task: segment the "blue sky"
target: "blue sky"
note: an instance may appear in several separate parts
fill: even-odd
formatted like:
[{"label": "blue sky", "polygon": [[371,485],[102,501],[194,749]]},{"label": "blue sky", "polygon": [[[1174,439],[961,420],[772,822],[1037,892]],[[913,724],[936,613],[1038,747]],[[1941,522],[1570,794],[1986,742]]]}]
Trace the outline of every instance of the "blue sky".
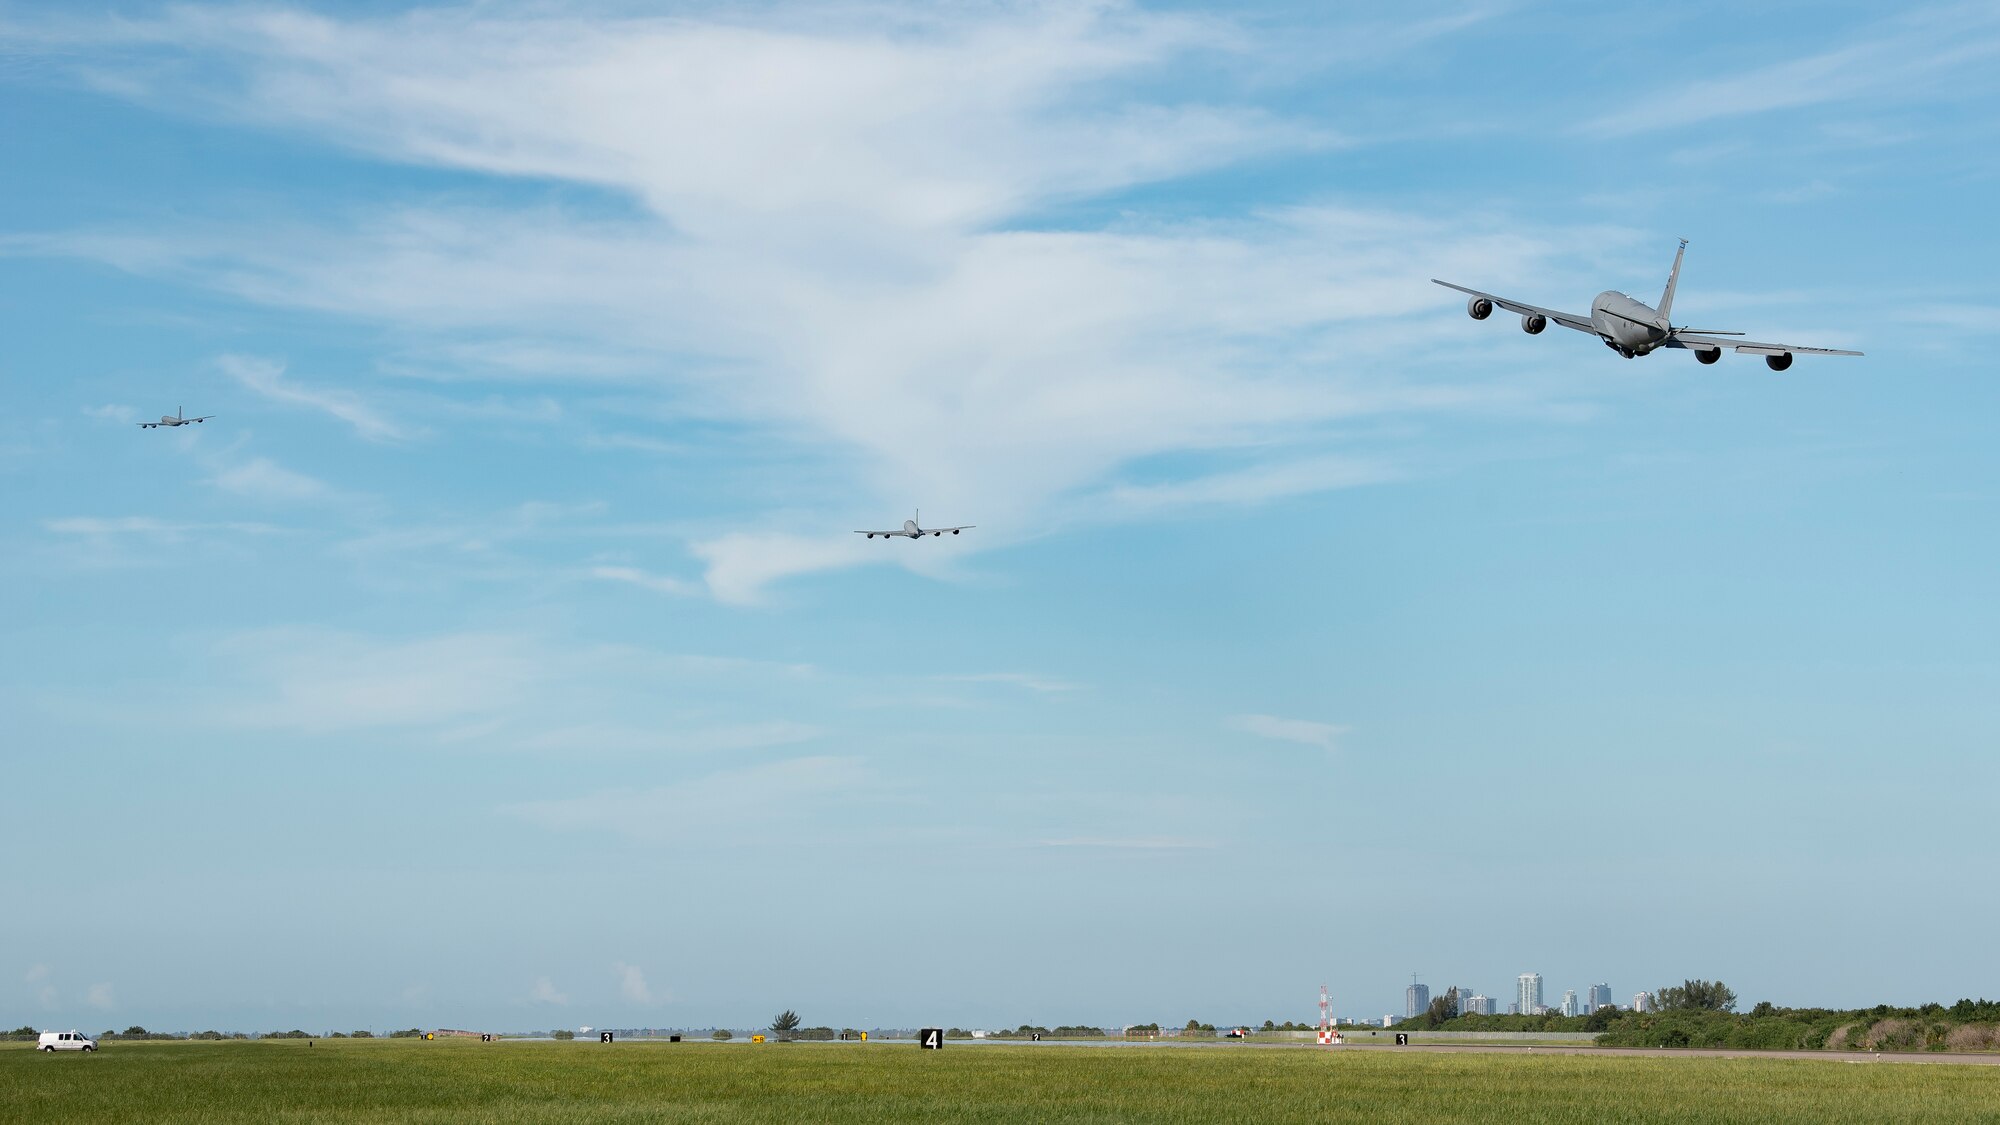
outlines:
[{"label": "blue sky", "polygon": [[[759,1024],[780,1008],[846,1026],[1311,1018],[1322,981],[1347,1015],[1398,1011],[1408,972],[1507,998],[1517,972],[1619,996],[1689,976],[1722,977],[1750,1001],[1852,1005],[1993,995],[1988,860],[1996,770],[1994,261],[2000,23],[1989,7],[1400,5],[1328,15],[1318,6],[373,5],[0,7],[0,387],[11,423],[0,439],[0,703],[5,705],[0,1024],[198,1028]],[[1771,372],[1751,357],[1620,359],[1586,337],[1469,321],[1435,275],[1578,311],[1603,287],[1656,297],[1678,237],[1692,239],[1676,313],[1705,327],[1869,352]],[[859,539],[915,510],[977,531],[914,543]],[[215,421],[176,432],[132,425],[181,406]]]}]

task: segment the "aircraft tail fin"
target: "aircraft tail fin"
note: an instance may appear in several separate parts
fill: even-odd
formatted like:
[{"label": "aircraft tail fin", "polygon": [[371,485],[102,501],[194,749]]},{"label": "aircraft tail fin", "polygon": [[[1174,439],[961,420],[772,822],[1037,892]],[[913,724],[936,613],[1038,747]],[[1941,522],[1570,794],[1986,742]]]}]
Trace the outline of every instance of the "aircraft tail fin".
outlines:
[{"label": "aircraft tail fin", "polygon": [[1661,300],[1657,308],[1658,322],[1660,327],[1669,329],[1671,311],[1683,258],[1689,240],[1681,239],[1674,263]]}]

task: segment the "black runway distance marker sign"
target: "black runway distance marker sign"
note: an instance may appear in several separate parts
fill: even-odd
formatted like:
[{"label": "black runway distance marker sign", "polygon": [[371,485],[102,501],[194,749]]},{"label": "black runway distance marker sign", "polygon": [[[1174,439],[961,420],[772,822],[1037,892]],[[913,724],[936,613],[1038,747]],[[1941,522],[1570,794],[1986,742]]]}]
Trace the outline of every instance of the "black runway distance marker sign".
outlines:
[{"label": "black runway distance marker sign", "polygon": [[919,1046],[923,1049],[941,1049],[944,1044],[945,1038],[944,1028],[922,1028],[919,1033]]}]

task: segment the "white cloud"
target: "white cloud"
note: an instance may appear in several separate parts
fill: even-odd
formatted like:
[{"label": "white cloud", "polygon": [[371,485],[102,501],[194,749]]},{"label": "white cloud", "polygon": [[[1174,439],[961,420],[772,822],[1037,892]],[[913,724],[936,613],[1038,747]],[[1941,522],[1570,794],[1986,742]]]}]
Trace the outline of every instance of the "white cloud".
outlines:
[{"label": "white cloud", "polygon": [[1718,119],[1862,99],[1874,105],[1900,98],[1971,89],[2000,62],[2000,24],[1989,5],[1960,5],[1909,12],[1871,28],[1858,42],[1717,77],[1703,77],[1675,89],[1620,100],[1629,106],[1594,118],[1582,125],[1583,132],[1603,136],[1628,135],[1698,124]]},{"label": "white cloud", "polygon": [[1397,475],[1388,466],[1340,457],[1320,457],[1291,462],[1267,464],[1170,483],[1145,485],[1117,484],[1101,495],[1104,514],[1138,514],[1203,505],[1244,505],[1268,502],[1288,497],[1391,480]]},{"label": "white cloud", "polygon": [[58,1000],[58,991],[50,981],[51,969],[47,964],[37,964],[30,967],[24,975],[23,979],[26,984],[32,986],[38,1003],[44,1009],[56,1008]]},{"label": "white cloud", "polygon": [[137,423],[138,419],[137,411],[132,407],[120,404],[106,404],[83,408],[83,414],[101,420],[129,424]]},{"label": "white cloud", "polygon": [[88,986],[85,997],[85,1003],[101,1010],[108,1010],[115,1006],[112,985],[108,982],[101,982]]},{"label": "white cloud", "polygon": [[591,576],[599,579],[625,583],[662,593],[678,596],[687,596],[698,594],[702,588],[698,583],[663,575],[653,574],[633,567],[600,565],[589,570]]},{"label": "white cloud", "polygon": [[257,535],[281,533],[284,529],[274,525],[251,522],[192,522],[163,520],[148,516],[102,517],[73,516],[52,518],[44,521],[44,527],[57,534],[96,538],[135,536],[170,541],[179,541],[193,535],[215,532],[226,532]]},{"label": "white cloud", "polygon": [[285,365],[270,360],[238,355],[224,355],[217,360],[218,367],[241,385],[268,399],[286,404],[302,406],[329,414],[349,424],[364,438],[378,441],[399,439],[409,436],[409,431],[385,418],[351,394],[314,389],[285,379]]},{"label": "white cloud", "polygon": [[1078,685],[1045,677],[1024,673],[980,673],[982,674],[941,675],[933,678],[946,682],[989,683],[1012,685],[1039,693],[1064,693],[1078,690]]},{"label": "white cloud", "polygon": [[660,730],[595,723],[557,728],[521,737],[515,744],[523,749],[574,752],[656,752],[660,753],[733,752],[795,744],[817,738],[823,733],[820,728],[783,719],[729,726]]},{"label": "white cloud", "polygon": [[256,457],[216,469],[209,482],[222,490],[255,500],[277,503],[320,500],[333,496],[333,490],[324,483],[312,477],[288,469],[265,457]]},{"label": "white cloud", "polygon": [[620,962],[613,965],[613,970],[619,979],[619,988],[621,996],[630,1001],[641,1004],[649,1004],[655,1001],[641,968]]},{"label": "white cloud", "polygon": [[549,977],[538,977],[531,992],[531,999],[538,1003],[554,1005],[567,1005],[569,1001],[568,995],[557,990]]},{"label": "white cloud", "polygon": [[1236,716],[1229,722],[1235,729],[1266,738],[1312,746],[1329,751],[1335,750],[1337,737],[1346,732],[1347,728],[1327,723],[1257,714]]},{"label": "white cloud", "polygon": [[[724,604],[751,605],[763,601],[763,589],[778,578],[862,564],[874,558],[873,543],[852,535],[817,538],[782,532],[735,532],[695,545],[693,552],[707,563],[705,582],[713,597]],[[925,539],[923,546],[944,541]]]},{"label": "white cloud", "polygon": [[[1255,59],[1255,46],[1224,22],[1109,3],[798,10],[727,8],[668,19],[566,17],[484,6],[345,20],[293,11],[185,8],[105,34],[191,55],[206,66],[123,69],[119,94],[294,129],[404,161],[608,186],[638,203],[638,215],[434,204],[381,212],[349,229],[188,229],[169,238],[99,232],[40,240],[40,247],[208,284],[251,300],[387,322],[418,339],[427,364],[641,384],[684,410],[826,458],[829,468],[787,487],[824,490],[807,518],[702,532],[691,548],[717,601],[751,605],[785,577],[871,564],[948,575],[963,556],[1029,539],[1088,503],[1147,518],[1381,480],[1386,469],[1319,454],[1331,423],[1372,414],[1480,406],[1486,395],[1407,380],[1426,336],[1413,325],[1444,308],[1426,278],[1477,262],[1496,284],[1563,249],[1531,234],[1485,235],[1481,222],[1329,207],[1275,209],[1227,220],[1156,221],[1130,212],[1099,224],[1036,229],[1043,214],[1076,199],[1224,165],[1249,155],[1326,144],[1317,130],[1242,105],[1197,105],[1157,80],[1209,51]],[[885,548],[848,533],[915,505],[977,533]],[[1137,463],[1227,451],[1239,467],[1212,476],[1161,483],[1109,484]],[[299,498],[316,484],[259,462],[229,478],[246,489]],[[596,577],[682,594],[689,584],[630,567],[603,567]],[[259,374],[266,392],[327,398]],[[1602,244],[1604,231],[1573,231],[1573,245]]]},{"label": "white cloud", "polygon": [[535,653],[520,638],[491,634],[458,634],[404,641],[383,641],[320,630],[271,629],[236,635],[222,644],[222,653],[236,665],[247,685],[237,701],[216,712],[226,721],[249,726],[319,732],[433,724],[470,715],[512,712],[540,674]]}]

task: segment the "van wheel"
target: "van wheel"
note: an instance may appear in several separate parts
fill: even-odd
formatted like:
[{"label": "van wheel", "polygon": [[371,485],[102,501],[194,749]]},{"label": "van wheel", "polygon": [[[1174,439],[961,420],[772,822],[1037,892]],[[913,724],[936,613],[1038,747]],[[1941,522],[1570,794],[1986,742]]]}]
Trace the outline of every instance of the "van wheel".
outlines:
[{"label": "van wheel", "polygon": [[97,1049],[94,1045],[92,1046],[87,1046],[82,1049],[86,1052],[93,1052]]},{"label": "van wheel", "polygon": [[45,1046],[41,1048],[44,1052],[53,1053],[55,1049],[53,1046]]}]

